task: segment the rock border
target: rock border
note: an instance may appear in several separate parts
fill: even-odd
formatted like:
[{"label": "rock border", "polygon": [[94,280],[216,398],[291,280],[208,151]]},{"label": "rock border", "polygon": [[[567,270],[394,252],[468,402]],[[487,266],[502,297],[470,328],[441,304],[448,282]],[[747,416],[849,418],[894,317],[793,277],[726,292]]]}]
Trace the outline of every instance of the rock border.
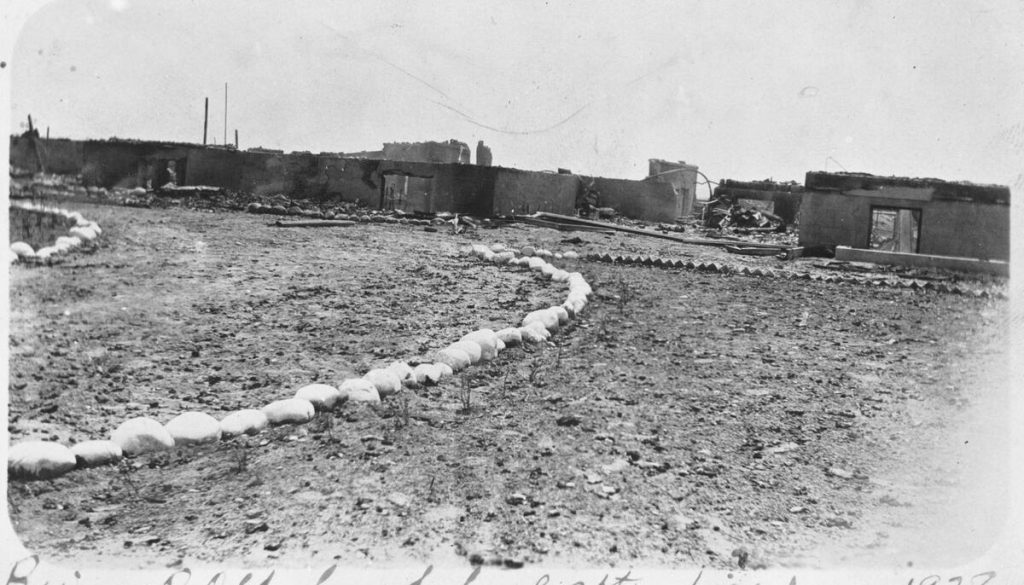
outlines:
[{"label": "rock border", "polygon": [[958,284],[937,283],[929,280],[917,279],[902,279],[896,280],[870,277],[823,275],[809,272],[767,268],[756,268],[720,262],[695,262],[691,260],[645,256],[599,254],[593,253],[584,257],[589,261],[627,265],[637,265],[668,269],[683,269],[700,272],[707,272],[755,277],[776,278],[791,280],[806,280],[829,283],[837,283],[902,289],[923,290],[985,298],[1007,299],[1009,295],[1004,291],[991,288],[979,288]]},{"label": "rock border", "polygon": [[59,216],[76,221],[75,225],[70,228],[67,236],[59,236],[53,244],[34,250],[28,243],[20,241],[11,243],[8,249],[8,264],[23,263],[52,263],[54,258],[89,244],[94,244],[103,232],[98,223],[85,219],[80,212],[38,204],[28,201],[11,201],[9,206],[22,209]]},{"label": "rock border", "polygon": [[[519,326],[506,327],[497,332],[487,329],[475,330],[434,353],[431,361],[417,363],[414,369],[408,362],[396,361],[386,368],[372,369],[362,377],[345,379],[336,387],[320,383],[304,385],[293,396],[273,400],[259,409],[244,409],[228,413],[219,421],[199,411],[186,411],[164,423],[145,417],[131,417],[113,430],[109,440],[86,440],[68,447],[54,441],[30,440],[11,445],[8,455],[8,470],[10,479],[25,481],[56,478],[73,470],[119,463],[123,457],[161,451],[204,442],[215,442],[243,434],[254,435],[273,425],[303,424],[313,420],[315,411],[329,411],[346,402],[381,403],[382,399],[398,394],[403,387],[437,383],[470,365],[492,359],[505,348],[523,343],[542,343],[577,316],[587,305],[592,289],[580,272],[568,272],[549,263],[546,259],[579,259],[577,252],[556,253],[527,246],[519,250],[500,244],[489,246],[474,244],[460,248],[460,254],[502,266],[518,267],[535,272],[539,278],[567,284],[568,294],[563,304],[535,310],[526,315]],[[183,428],[182,421],[195,419],[197,428]],[[63,210],[47,210],[69,217],[76,214]],[[215,429],[210,421],[219,422]]]}]

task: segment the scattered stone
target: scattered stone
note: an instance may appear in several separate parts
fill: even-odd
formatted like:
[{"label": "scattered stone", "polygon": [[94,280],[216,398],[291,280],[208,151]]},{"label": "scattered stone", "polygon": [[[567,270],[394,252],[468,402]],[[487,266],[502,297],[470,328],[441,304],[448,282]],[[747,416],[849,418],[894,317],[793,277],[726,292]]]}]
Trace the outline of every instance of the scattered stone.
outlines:
[{"label": "scattered stone", "polygon": [[851,479],[855,476],[853,473],[838,467],[832,467],[827,470],[827,473],[832,476],[837,477],[844,479]]},{"label": "scattered stone", "polygon": [[506,502],[511,505],[520,505],[526,502],[527,498],[524,494],[518,493],[513,493],[506,498]]},{"label": "scattered stone", "polygon": [[556,421],[557,426],[577,426],[582,422],[582,418],[580,416],[573,414],[570,414],[559,417]]},{"label": "scattered stone", "polygon": [[629,468],[630,464],[627,460],[622,458],[618,458],[609,464],[602,466],[602,470],[605,474],[609,474],[619,472]]}]

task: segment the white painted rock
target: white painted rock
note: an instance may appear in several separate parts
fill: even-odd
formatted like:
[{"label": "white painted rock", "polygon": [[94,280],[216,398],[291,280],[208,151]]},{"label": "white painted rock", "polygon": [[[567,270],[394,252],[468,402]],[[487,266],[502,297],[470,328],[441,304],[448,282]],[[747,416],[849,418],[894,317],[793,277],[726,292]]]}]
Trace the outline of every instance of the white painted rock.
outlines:
[{"label": "white painted rock", "polygon": [[415,380],[419,383],[425,385],[435,385],[439,383],[442,377],[442,373],[436,364],[419,364],[414,369]]},{"label": "white painted rock", "polygon": [[10,250],[12,251],[20,257],[31,257],[35,255],[35,252],[31,246],[25,242],[18,241],[20,242],[15,242],[10,245]]},{"label": "white painted rock", "polygon": [[[395,394],[401,391],[403,384],[402,380],[395,371],[388,369],[373,369],[362,377],[371,382],[376,388],[381,398]],[[412,376],[412,371],[409,367],[409,376]],[[401,363],[407,368],[407,364]]]},{"label": "white painted rock", "polygon": [[435,360],[439,363],[443,363],[450,367],[453,371],[460,371],[471,365],[471,361],[470,356],[464,351],[453,347],[449,347],[439,351],[435,355]]},{"label": "white painted rock", "polygon": [[68,231],[71,235],[79,238],[83,241],[89,242],[93,241],[98,237],[95,231],[90,227],[77,226],[72,228]]},{"label": "white painted rock", "polygon": [[58,443],[43,441],[28,441],[11,446],[8,452],[8,473],[11,478],[29,480],[54,478],[64,474],[76,467],[76,458],[69,448]]},{"label": "white painted rock", "polygon": [[538,322],[531,322],[531,323],[518,329],[523,343],[539,343],[545,341],[550,338],[551,333]]},{"label": "white painted rock", "polygon": [[174,440],[165,427],[156,420],[146,417],[137,417],[125,421],[112,432],[110,439],[121,448],[125,456],[131,456],[174,448]]},{"label": "white painted rock", "polygon": [[7,260],[8,264],[13,264],[18,262],[21,258],[13,251],[9,249],[7,251]]},{"label": "white painted rock", "polygon": [[312,384],[301,387],[296,391],[295,398],[306,400],[313,404],[315,410],[332,410],[346,398],[337,388],[326,384]]},{"label": "white painted rock", "polygon": [[272,425],[291,424],[302,424],[312,420],[315,414],[315,409],[312,403],[308,400],[297,398],[293,398],[275,401],[263,407],[262,412],[267,417],[268,423]]},{"label": "white painted rock", "polygon": [[66,252],[81,245],[82,240],[76,237],[68,236],[62,236],[57,238],[54,245],[55,248],[62,252]]},{"label": "white painted rock", "polygon": [[481,256],[481,259],[485,261],[493,261],[496,255],[488,249],[485,249]]},{"label": "white painted rock", "polygon": [[583,277],[581,273],[577,272],[569,273],[569,277],[568,281],[570,289],[570,293],[575,292],[579,292],[586,296],[592,295],[592,289]]},{"label": "white painted rock", "polygon": [[507,251],[508,249],[506,245],[500,243],[494,244],[490,246],[491,251],[497,254]]},{"label": "white painted rock", "polygon": [[569,279],[569,273],[562,269],[556,269],[551,276],[552,281],[559,282],[567,282]]},{"label": "white painted rock", "polygon": [[496,334],[501,341],[507,346],[515,346],[522,343],[522,337],[518,328],[506,328],[498,331]]},{"label": "white painted rock", "polygon": [[349,400],[353,402],[381,403],[380,395],[375,385],[371,382],[363,378],[357,379],[347,379],[341,384],[340,389],[342,392],[347,394]]},{"label": "white painted rock", "polygon": [[75,444],[70,449],[76,459],[77,466],[81,468],[92,467],[112,464],[118,462],[123,456],[123,450],[115,443],[108,440],[90,440]]},{"label": "white painted rock", "polygon": [[469,358],[471,364],[476,364],[482,359],[482,349],[478,343],[466,340],[468,341],[459,341],[448,346],[449,349],[456,349],[465,352]]},{"label": "white painted rock", "polygon": [[541,267],[540,271],[542,275],[548,278],[553,278],[554,274],[560,270],[554,266],[550,264],[546,264]]},{"label": "white painted rock", "polygon": [[244,434],[253,435],[257,434],[266,428],[269,424],[269,420],[262,410],[252,409],[243,409],[225,416],[220,422],[220,426],[223,437],[228,437],[239,436]]},{"label": "white painted rock", "polygon": [[570,293],[567,297],[566,302],[571,304],[575,313],[580,313],[587,304],[586,296],[581,293],[578,292],[574,293]]},{"label": "white painted rock", "polygon": [[526,315],[521,323],[524,327],[532,322],[538,322],[549,331],[553,332],[559,328],[559,316],[549,308],[534,311]]},{"label": "white painted rock", "polygon": [[545,258],[550,258],[553,256],[552,252],[546,249],[540,249],[536,250],[535,255],[547,259]]},{"label": "white painted rock", "polygon": [[459,341],[468,341],[476,343],[481,349],[481,361],[487,361],[494,359],[497,355],[498,351],[497,346],[498,338],[494,331],[489,329],[480,329],[467,334],[462,337]]},{"label": "white painted rock", "polygon": [[521,253],[525,256],[534,256],[536,252],[536,249],[532,246],[525,246],[521,249]]},{"label": "white painted rock", "polygon": [[492,250],[486,246],[481,244],[472,244],[472,255],[480,258],[484,258],[486,254],[493,254]]},{"label": "white painted rock", "polygon": [[579,258],[579,254],[577,252],[573,251],[567,251],[562,254],[563,258],[568,259],[577,259]]},{"label": "white painted rock", "polygon": [[555,314],[557,318],[560,325],[564,325],[568,323],[570,319],[569,315],[565,308],[561,306],[554,306],[548,309]]},{"label": "white painted rock", "polygon": [[497,264],[508,264],[512,262],[515,258],[515,254],[509,251],[506,251],[494,254],[489,260]]},{"label": "white painted rock", "polygon": [[102,231],[99,225],[95,222],[90,222],[84,227],[88,227],[98,235],[96,236],[102,235]]},{"label": "white painted rock", "polygon": [[509,263],[519,266],[524,267],[529,267],[530,257],[525,256],[516,259]]},{"label": "white painted rock", "polygon": [[570,319],[575,319],[576,315],[576,312],[573,304],[566,300],[561,306],[562,309],[566,311],[566,313]]},{"label": "white painted rock", "polygon": [[59,251],[56,247],[52,246],[46,246],[36,251],[36,257],[44,260],[49,258],[59,253]]},{"label": "white painted rock", "polygon": [[499,337],[496,341],[496,349],[499,353],[502,351],[506,349],[506,345]]},{"label": "white painted rock", "polygon": [[449,365],[442,362],[436,362],[434,365],[439,369],[442,378],[450,377],[454,375],[454,371]]},{"label": "white painted rock", "polygon": [[400,380],[403,383],[414,379],[413,374],[413,369],[406,362],[395,361],[386,368],[389,371],[393,372]]},{"label": "white painted rock", "polygon": [[536,257],[532,257],[528,263],[529,269],[535,271],[540,271],[548,264],[542,258]]},{"label": "white painted rock", "polygon": [[178,415],[164,425],[168,432],[174,440],[175,445],[179,446],[219,441],[221,436],[220,423],[213,417],[203,412],[191,411]]}]

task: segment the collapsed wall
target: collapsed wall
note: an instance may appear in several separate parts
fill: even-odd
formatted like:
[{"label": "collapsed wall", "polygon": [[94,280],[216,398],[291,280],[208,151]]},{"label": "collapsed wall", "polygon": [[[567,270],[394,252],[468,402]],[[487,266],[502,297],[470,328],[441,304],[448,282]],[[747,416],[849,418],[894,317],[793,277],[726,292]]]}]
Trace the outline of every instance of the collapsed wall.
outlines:
[{"label": "collapsed wall", "polygon": [[[433,213],[445,211],[478,216],[525,214],[543,211],[572,215],[585,187],[580,176],[469,164],[460,153],[469,149],[457,142],[385,145],[384,158],[365,158],[327,153],[292,152],[288,153],[258,149],[242,151],[229,147],[113,139],[80,141],[62,140],[60,150],[53,148],[54,170],[47,168],[49,152],[31,137],[12,137],[11,168],[80,175],[83,185],[107,188],[158,188],[172,180],[179,186],[208,186],[263,196],[279,194],[296,199],[358,203],[371,208],[400,210],[410,213]],[[682,195],[674,180],[635,180],[594,178],[601,206],[614,208],[620,215],[648,221],[670,222],[678,218]],[[449,160],[453,162],[424,162],[424,157]],[[418,160],[395,160],[407,156]]]}]

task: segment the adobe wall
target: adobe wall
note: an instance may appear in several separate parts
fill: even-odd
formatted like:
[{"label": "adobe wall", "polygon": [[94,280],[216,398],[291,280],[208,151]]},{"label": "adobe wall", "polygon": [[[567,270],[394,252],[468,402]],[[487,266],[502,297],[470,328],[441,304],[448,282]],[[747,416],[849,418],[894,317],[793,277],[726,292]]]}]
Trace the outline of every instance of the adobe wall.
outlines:
[{"label": "adobe wall", "polygon": [[678,206],[676,193],[670,184],[650,181],[640,181],[621,179],[595,178],[595,186],[599,193],[599,207],[613,207],[621,215],[635,219],[654,222],[676,222]]},{"label": "adobe wall", "polygon": [[120,187],[145,187],[148,180],[157,186],[164,178],[165,161],[174,160],[179,162],[178,177],[179,184],[185,180],[188,171],[187,166],[188,154],[194,148],[187,145],[172,145],[149,142],[107,141],[84,141],[83,146],[83,163],[81,172],[84,184],[100,186],[107,188]]},{"label": "adobe wall", "polygon": [[698,166],[688,165],[682,162],[674,162],[657,159],[650,159],[648,181],[670,184],[675,190],[677,196],[675,217],[687,217],[692,214],[694,202],[696,197],[696,186]]},{"label": "adobe wall", "polygon": [[902,197],[879,196],[877,191],[824,192],[806,191],[800,209],[801,224],[799,232],[800,246],[848,246],[852,248],[868,248],[872,206],[921,209],[918,252],[922,254],[1000,260],[1009,260],[1010,236],[1009,205],[1004,205],[952,200],[931,200],[933,190],[905,188],[900,191]]},{"label": "adobe wall", "polygon": [[11,136],[10,144],[9,164],[13,167],[28,170],[34,173],[41,171],[35,148],[39,148],[39,157],[41,157],[47,173],[76,175],[80,173],[83,165],[83,142],[62,138],[47,139],[43,138],[35,138],[23,136]]},{"label": "adobe wall", "polygon": [[576,175],[535,172],[496,167],[490,167],[496,170],[493,201],[491,212],[495,215],[525,215],[541,211],[570,215],[574,213],[576,199],[580,189],[580,180]]},{"label": "adobe wall", "polygon": [[382,150],[384,159],[396,161],[442,163],[455,163],[470,164],[471,152],[467,144],[457,141],[441,142],[429,141],[427,142],[403,143],[385,143]]}]

